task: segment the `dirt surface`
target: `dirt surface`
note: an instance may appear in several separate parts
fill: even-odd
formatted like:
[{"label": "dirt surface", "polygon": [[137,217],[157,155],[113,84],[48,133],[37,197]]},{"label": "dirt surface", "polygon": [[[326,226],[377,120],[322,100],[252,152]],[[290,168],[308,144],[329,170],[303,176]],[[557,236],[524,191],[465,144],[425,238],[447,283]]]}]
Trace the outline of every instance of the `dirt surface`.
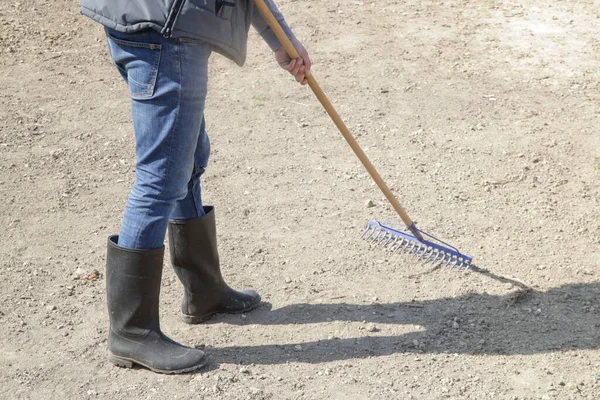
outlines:
[{"label": "dirt surface", "polygon": [[376,166],[419,226],[474,256],[476,267],[466,273],[443,272],[404,255],[372,247],[358,238],[368,220],[399,220],[306,87],[302,88],[275,65],[266,45],[252,34],[247,65],[241,69],[219,56],[212,57],[207,119],[214,149],[204,181],[205,204],[216,204],[222,268],[231,286],[257,288],[266,303],[248,315],[218,316],[210,323],[189,327],[178,320],[181,287],[166,259],[161,298],[162,330],[183,344],[203,346],[212,361],[200,374],[166,377],[142,369],[126,370],[108,364],[104,269],[106,238],[117,231],[134,174],[134,154],[127,89],[110,63],[101,27],[79,15],[76,1],[0,1],[0,269],[0,397],[8,399],[509,399],[600,399],[600,178],[599,93],[600,9],[595,1],[355,1],[279,0],[281,10],[311,53],[316,76]]}]

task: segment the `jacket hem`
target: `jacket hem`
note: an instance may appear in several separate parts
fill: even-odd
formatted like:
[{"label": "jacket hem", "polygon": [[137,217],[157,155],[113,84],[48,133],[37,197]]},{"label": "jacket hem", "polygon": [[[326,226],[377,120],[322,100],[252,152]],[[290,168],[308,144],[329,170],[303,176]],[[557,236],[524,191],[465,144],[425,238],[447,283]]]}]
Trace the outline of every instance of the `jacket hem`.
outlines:
[{"label": "jacket hem", "polygon": [[83,6],[80,6],[80,13],[107,27],[123,33],[130,33],[140,31],[146,29],[152,29],[157,31],[161,33],[164,27],[160,24],[149,21],[146,21],[130,25],[122,25],[113,20],[104,16],[100,14],[95,11]]}]

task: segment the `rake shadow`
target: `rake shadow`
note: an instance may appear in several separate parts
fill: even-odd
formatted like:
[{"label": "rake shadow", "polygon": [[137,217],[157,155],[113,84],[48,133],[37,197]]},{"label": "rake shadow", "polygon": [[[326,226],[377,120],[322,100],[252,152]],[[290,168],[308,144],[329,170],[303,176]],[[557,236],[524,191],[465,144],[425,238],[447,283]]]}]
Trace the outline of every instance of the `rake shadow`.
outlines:
[{"label": "rake shadow", "polygon": [[[298,330],[307,329],[306,324],[329,323],[333,321],[368,322],[382,329],[377,332],[357,331],[356,338],[330,339],[281,345],[236,346],[207,349],[212,359],[219,363],[248,364],[283,364],[289,362],[320,363],[351,359],[385,356],[400,353],[415,353],[489,355],[520,355],[600,348],[600,311],[597,306],[600,295],[600,283],[564,285],[541,293],[524,288],[504,296],[477,294],[419,302],[364,305],[343,303],[333,304],[295,304],[273,310],[267,304],[243,318],[222,315],[218,321],[243,325],[298,325]],[[424,330],[395,336],[385,335],[388,324],[408,324],[421,326]],[[301,345],[302,351],[296,351],[296,345]],[[323,330],[326,337],[328,329]]]}]

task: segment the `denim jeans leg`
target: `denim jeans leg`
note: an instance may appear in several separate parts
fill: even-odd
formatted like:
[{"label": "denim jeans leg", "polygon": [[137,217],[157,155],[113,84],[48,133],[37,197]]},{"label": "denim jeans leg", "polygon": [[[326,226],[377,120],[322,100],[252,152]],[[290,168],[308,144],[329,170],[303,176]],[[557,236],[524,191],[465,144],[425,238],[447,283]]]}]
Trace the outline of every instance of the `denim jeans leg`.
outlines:
[{"label": "denim jeans leg", "polygon": [[[211,51],[209,45],[204,43],[188,43],[163,38],[158,32],[148,31],[131,34],[125,34],[109,31],[109,49],[117,67],[126,73],[132,101],[132,114],[136,145],[136,172],[135,181],[128,200],[123,218],[119,238],[119,245],[130,248],[143,249],[155,249],[163,246],[169,218],[175,209],[177,203],[188,196],[188,184],[194,171],[196,150],[203,124],[203,113],[207,90],[208,60]],[[160,50],[160,58],[155,53],[147,52],[148,48]],[[148,82],[152,76],[156,80]]]},{"label": "denim jeans leg", "polygon": [[208,135],[206,131],[206,125],[203,119],[194,157],[194,166],[192,174],[187,186],[188,191],[186,197],[176,203],[175,209],[171,216],[172,220],[186,220],[199,218],[205,215],[201,195],[201,183],[200,179],[207,166],[210,154],[210,143]]}]

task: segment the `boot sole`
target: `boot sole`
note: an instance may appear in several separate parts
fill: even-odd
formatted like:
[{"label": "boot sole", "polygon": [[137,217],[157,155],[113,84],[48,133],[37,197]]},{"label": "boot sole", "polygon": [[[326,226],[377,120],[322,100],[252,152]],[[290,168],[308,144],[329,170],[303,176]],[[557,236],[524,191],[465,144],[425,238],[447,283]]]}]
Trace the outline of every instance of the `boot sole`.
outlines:
[{"label": "boot sole", "polygon": [[218,314],[233,314],[233,315],[245,313],[253,310],[257,308],[261,303],[260,299],[259,302],[249,307],[242,310],[236,311],[217,311],[200,316],[196,316],[184,314],[181,314],[181,318],[184,323],[192,325],[201,323],[205,322],[209,320],[214,316]]},{"label": "boot sole", "polygon": [[191,367],[175,370],[163,370],[151,367],[141,362],[129,358],[121,357],[110,354],[109,357],[109,361],[113,364],[119,367],[131,369],[135,365],[139,365],[152,371],[156,373],[165,374],[180,374],[195,371],[203,367],[207,364],[207,358],[205,357],[202,359],[200,364],[195,365]]}]

